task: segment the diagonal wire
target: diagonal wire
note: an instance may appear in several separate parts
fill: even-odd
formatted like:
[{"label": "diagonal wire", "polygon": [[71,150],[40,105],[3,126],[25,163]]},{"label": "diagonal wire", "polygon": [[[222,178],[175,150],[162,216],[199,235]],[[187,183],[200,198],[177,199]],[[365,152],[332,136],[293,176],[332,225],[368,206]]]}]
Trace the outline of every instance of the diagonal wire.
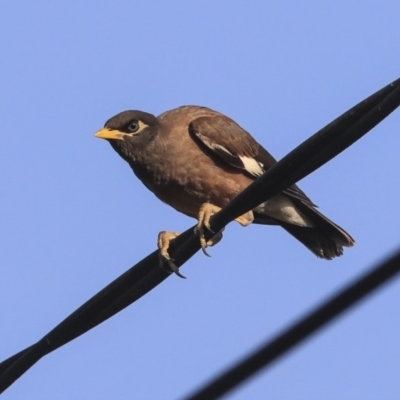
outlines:
[{"label": "diagonal wire", "polygon": [[[213,231],[218,231],[238,216],[248,211],[309,174],[327,162],[364,135],[397,108],[400,104],[400,78],[361,102],[311,137],[286,156],[251,185],[222,210],[213,217],[211,224]],[[79,336],[109,318],[147,293],[168,277],[169,273],[159,268],[158,253],[153,252],[114,281],[84,304],[36,343],[4,361],[0,365],[0,393],[7,388],[42,357]],[[190,228],[171,243],[170,254],[175,260],[176,265],[181,266],[200,249],[197,237]],[[212,235],[206,232],[206,240]]]},{"label": "diagonal wire", "polygon": [[203,388],[183,399],[186,400],[211,400],[219,398],[238,386],[263,368],[269,366],[281,356],[291,350],[302,341],[308,338],[319,329],[323,327],[332,320],[372,292],[397,275],[400,271],[400,249],[393,256],[352,283],[311,312],[245,358],[214,379]]}]

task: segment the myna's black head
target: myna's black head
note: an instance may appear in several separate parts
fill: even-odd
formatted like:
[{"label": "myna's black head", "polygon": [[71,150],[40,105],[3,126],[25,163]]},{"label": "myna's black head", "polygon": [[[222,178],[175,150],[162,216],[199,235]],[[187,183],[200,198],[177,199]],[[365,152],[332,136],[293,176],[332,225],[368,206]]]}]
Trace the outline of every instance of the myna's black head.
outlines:
[{"label": "myna's black head", "polygon": [[145,112],[134,110],[130,110],[119,113],[105,122],[104,128],[111,130],[117,130],[127,134],[132,134],[138,132],[147,126],[153,126],[158,124],[157,118],[153,115]]},{"label": "myna's black head", "polygon": [[133,161],[135,153],[139,151],[150,142],[156,133],[159,122],[157,118],[153,115],[145,112],[134,110],[127,111],[124,111],[107,120],[103,128],[96,132],[95,137],[101,138],[109,141],[113,148],[127,161]]}]

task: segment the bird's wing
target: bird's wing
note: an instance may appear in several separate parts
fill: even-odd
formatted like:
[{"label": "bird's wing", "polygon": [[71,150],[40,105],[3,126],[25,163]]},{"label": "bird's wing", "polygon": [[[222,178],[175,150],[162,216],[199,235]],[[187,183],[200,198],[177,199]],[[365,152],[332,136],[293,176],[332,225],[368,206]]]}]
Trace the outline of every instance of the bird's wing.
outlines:
[{"label": "bird's wing", "polygon": [[[216,154],[224,161],[232,166],[245,171],[252,176],[257,177],[261,175],[277,162],[269,152],[265,149],[247,132],[232,120],[225,116],[211,116],[200,117],[192,121],[189,126],[189,133],[195,140],[205,146]],[[297,185],[293,185],[282,192],[291,197],[299,200],[311,207],[316,207],[312,202]]]}]

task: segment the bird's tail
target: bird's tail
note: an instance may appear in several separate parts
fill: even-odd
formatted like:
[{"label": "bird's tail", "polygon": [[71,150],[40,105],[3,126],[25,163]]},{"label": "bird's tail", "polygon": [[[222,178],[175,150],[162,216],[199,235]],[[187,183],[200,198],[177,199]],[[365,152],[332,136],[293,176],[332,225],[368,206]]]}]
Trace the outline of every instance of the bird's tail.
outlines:
[{"label": "bird's tail", "polygon": [[329,260],[335,257],[341,256],[343,253],[343,247],[350,247],[354,245],[355,241],[346,231],[331,221],[321,213],[315,209],[303,204],[300,205],[301,210],[313,223],[315,227],[302,227],[280,221],[280,225],[289,233],[302,243],[318,257]]}]

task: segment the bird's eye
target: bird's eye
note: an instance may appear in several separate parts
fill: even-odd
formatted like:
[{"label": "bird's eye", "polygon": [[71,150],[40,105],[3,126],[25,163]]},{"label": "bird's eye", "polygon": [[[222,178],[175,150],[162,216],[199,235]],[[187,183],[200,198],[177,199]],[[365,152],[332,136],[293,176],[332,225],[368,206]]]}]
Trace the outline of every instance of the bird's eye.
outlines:
[{"label": "bird's eye", "polygon": [[127,126],[127,131],[131,133],[137,132],[138,131],[140,127],[139,125],[139,121],[137,120],[132,120]]}]

